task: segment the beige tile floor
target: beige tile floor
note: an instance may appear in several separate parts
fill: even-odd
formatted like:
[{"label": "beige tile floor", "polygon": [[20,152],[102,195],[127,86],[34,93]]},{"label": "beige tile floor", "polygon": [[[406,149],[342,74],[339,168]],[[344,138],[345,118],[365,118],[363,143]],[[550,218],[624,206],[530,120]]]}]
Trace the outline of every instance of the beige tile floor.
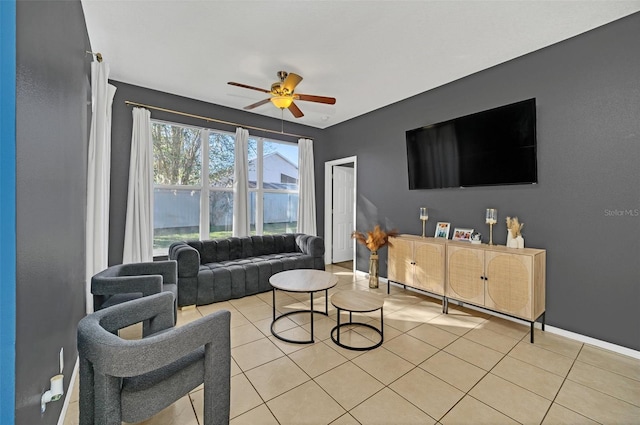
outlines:
[{"label": "beige tile floor", "polygon": [[[301,345],[284,343],[270,334],[272,293],[267,293],[179,312],[178,325],[183,324],[219,309],[229,309],[232,315],[231,425],[412,424],[640,424],[640,361],[552,334],[536,331],[535,344],[529,344],[529,327],[452,305],[447,315],[442,315],[440,301],[393,285],[389,297],[384,283],[376,292],[386,296],[384,310],[384,344],[377,349],[361,352],[342,349],[330,340],[330,331],[335,323],[335,310],[330,306],[330,317],[315,315],[315,344]],[[202,387],[143,423],[147,425],[202,425]],[[309,314],[298,314],[278,321],[277,331],[290,338],[309,338]],[[348,268],[328,266],[339,278],[339,284],[329,292],[348,289],[369,290],[367,280],[356,280]],[[308,304],[308,296],[278,292],[276,309],[282,312]],[[376,338],[365,328],[355,328],[341,333],[341,341],[364,346]],[[78,390],[75,385],[64,425],[78,424]],[[379,324],[379,314],[370,314],[358,320]],[[324,308],[324,298],[318,297],[318,308]]]}]

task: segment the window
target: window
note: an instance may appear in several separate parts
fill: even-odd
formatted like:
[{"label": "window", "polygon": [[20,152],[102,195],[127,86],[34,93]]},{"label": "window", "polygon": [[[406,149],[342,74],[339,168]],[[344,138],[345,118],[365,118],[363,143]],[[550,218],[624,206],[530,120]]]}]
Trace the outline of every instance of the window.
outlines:
[{"label": "window", "polygon": [[235,150],[235,135],[226,133],[211,131],[207,132],[209,141],[207,153],[209,167],[208,184],[208,231],[202,239],[212,239],[232,236],[233,210],[233,193]]},{"label": "window", "polygon": [[[298,145],[294,144],[272,140],[249,138],[249,188],[250,194],[251,234],[274,234],[297,231],[298,184]],[[286,182],[282,180],[283,175],[289,177]]]},{"label": "window", "polygon": [[[235,134],[209,129],[200,129],[177,124],[152,120],[152,130],[154,162],[154,256],[166,255],[170,244],[180,240],[211,239],[231,236],[233,217],[233,193],[235,150]],[[249,141],[248,169],[251,234],[271,234],[297,231],[298,182],[298,144],[252,137]]]},{"label": "window", "polygon": [[283,183],[289,183],[296,184],[297,182],[297,178],[283,174],[281,174],[280,182]]},{"label": "window", "polygon": [[201,146],[201,130],[177,125],[152,122],[152,132],[154,159],[154,255],[166,255],[168,247],[173,241],[188,239],[198,239],[200,218],[200,195],[202,187],[201,171],[202,167]]}]

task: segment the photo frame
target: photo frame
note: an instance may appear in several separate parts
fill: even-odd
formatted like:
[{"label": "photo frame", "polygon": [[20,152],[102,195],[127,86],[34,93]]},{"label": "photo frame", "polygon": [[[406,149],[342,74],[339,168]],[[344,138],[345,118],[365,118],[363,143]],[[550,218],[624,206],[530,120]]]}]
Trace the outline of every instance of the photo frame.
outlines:
[{"label": "photo frame", "polygon": [[455,228],[453,233],[452,240],[457,241],[464,241],[469,242],[471,241],[471,237],[474,231],[474,229],[462,228]]},{"label": "photo frame", "polygon": [[441,238],[448,239],[449,237],[450,227],[450,223],[446,222],[437,222],[436,227],[434,238]]}]

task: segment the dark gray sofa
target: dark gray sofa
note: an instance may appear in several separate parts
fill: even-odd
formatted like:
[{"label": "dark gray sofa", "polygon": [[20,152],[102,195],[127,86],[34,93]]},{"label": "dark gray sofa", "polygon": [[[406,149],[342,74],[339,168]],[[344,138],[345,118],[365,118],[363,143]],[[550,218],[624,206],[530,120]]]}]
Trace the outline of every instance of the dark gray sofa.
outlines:
[{"label": "dark gray sofa", "polygon": [[169,249],[169,259],[178,261],[178,306],[201,305],[247,296],[270,290],[269,278],[274,274],[285,270],[298,269],[315,269],[324,270],[324,243],[323,238],[304,234],[292,233],[288,234],[229,238],[201,241],[185,241],[173,243]]}]

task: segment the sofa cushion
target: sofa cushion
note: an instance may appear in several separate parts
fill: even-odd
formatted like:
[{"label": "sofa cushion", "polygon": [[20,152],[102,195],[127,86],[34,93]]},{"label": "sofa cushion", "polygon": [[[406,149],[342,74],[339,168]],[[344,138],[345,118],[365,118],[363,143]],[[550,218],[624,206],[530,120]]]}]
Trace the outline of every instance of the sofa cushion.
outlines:
[{"label": "sofa cushion", "polygon": [[296,252],[291,252],[287,253],[283,253],[264,255],[256,257],[248,258],[243,258],[235,260],[224,261],[220,262],[209,263],[202,266],[203,267],[211,269],[219,268],[223,268],[231,266],[244,266],[262,262],[267,262],[270,260],[280,260],[286,258],[294,258],[301,259],[299,258],[309,257],[302,253]]},{"label": "sofa cushion", "polygon": [[270,235],[267,235],[262,237],[263,244],[263,248],[262,255],[271,254],[276,253],[274,237]]},{"label": "sofa cushion", "polygon": [[250,238],[241,238],[242,248],[242,253],[241,258],[250,258],[254,256],[253,237],[248,237]]},{"label": "sofa cushion", "polygon": [[229,244],[229,253],[228,257],[230,260],[234,260],[238,259],[243,258],[243,246],[241,238],[232,237],[228,238]]}]

